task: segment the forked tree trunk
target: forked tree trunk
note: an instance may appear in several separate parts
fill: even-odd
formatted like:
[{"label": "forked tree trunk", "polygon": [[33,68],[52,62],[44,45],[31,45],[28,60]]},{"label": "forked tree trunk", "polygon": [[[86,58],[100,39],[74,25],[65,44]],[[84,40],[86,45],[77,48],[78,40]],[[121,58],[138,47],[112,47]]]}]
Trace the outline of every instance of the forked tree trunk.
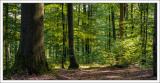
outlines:
[{"label": "forked tree trunk", "polygon": [[24,3],[23,5],[22,3],[21,16],[21,29],[20,44],[18,52],[18,56],[17,54],[15,58],[15,63],[13,67],[12,67],[14,71],[18,73],[20,71],[26,72],[30,74],[42,74],[48,71],[49,70],[47,61],[46,60],[44,46],[44,4],[42,3]]},{"label": "forked tree trunk", "polygon": [[67,6],[68,4],[68,29],[69,43],[69,53],[70,59],[69,57],[70,61],[70,65],[68,69],[75,69],[79,68],[79,66],[77,62],[75,57],[74,46],[74,36],[73,23],[73,7],[72,3],[68,3]]}]

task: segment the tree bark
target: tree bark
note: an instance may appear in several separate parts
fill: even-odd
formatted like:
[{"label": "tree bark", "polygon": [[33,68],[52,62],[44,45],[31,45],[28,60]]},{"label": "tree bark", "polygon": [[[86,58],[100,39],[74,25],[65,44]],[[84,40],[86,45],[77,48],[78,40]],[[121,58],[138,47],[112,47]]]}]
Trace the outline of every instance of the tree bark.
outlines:
[{"label": "tree bark", "polygon": [[12,67],[15,72],[19,73],[19,71],[22,71],[31,74],[43,74],[49,70],[47,61],[46,60],[44,46],[44,4],[42,3],[24,3],[22,4],[21,15],[21,30],[20,43],[19,47],[18,54],[15,58],[15,63],[13,67]]},{"label": "tree bark", "polygon": [[9,40],[8,35],[9,35],[8,26],[8,10],[9,6],[8,8],[9,4],[7,3],[5,4],[6,12],[5,17],[6,17],[5,21],[7,22],[5,25],[5,35],[6,33],[5,38],[6,36],[5,41],[5,51],[6,65],[6,70],[9,69],[9,62],[8,64],[10,53],[10,46],[8,38]]},{"label": "tree bark", "polygon": [[123,36],[123,31],[124,27],[123,29],[123,23],[122,23],[124,19],[124,10],[123,3],[120,3],[120,24],[119,22],[120,30],[120,38],[124,37]]},{"label": "tree bark", "polygon": [[69,43],[69,50],[70,60],[70,64],[69,69],[75,69],[79,68],[79,66],[77,62],[76,61],[74,49],[74,36],[73,23],[73,7],[72,3],[68,3],[67,6],[68,4],[68,29]]},{"label": "tree bark", "polygon": [[147,2],[147,7],[146,12],[147,10],[147,14],[146,27],[146,34],[145,47],[145,56],[146,54],[147,50],[146,52],[147,44],[147,38],[148,34],[147,36],[148,32],[147,33],[148,29],[147,31],[148,27],[148,4]]},{"label": "tree bark", "polygon": [[62,62],[62,67],[64,70],[64,65],[66,54],[66,48],[65,44],[66,40],[65,27],[65,16],[63,12],[64,10],[63,11],[63,6],[64,4],[62,2],[62,20],[63,24],[62,22],[63,26],[63,49]]},{"label": "tree bark", "polygon": [[[109,11],[109,50],[110,50],[110,43],[111,43],[111,40],[110,37],[111,37],[111,31],[110,31],[111,25],[110,25],[110,11]],[[109,9],[110,10],[110,9]]]},{"label": "tree bark", "polygon": [[154,28],[153,41],[153,76],[156,76],[157,78],[157,3],[155,3],[154,17]]},{"label": "tree bark", "polygon": [[132,29],[134,29],[133,20],[133,3],[131,3],[131,13],[132,25]]},{"label": "tree bark", "polygon": [[111,8],[112,18],[112,22],[113,32],[113,36],[115,42],[116,40],[116,33],[115,26],[114,13],[113,7]]}]

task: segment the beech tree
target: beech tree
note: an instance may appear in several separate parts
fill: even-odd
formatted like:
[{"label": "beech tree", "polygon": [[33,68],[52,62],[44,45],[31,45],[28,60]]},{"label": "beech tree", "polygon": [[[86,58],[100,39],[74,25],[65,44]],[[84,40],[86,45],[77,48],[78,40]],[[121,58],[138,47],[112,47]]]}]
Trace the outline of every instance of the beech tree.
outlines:
[{"label": "beech tree", "polygon": [[124,37],[123,36],[123,31],[124,27],[123,29],[123,23],[122,23],[124,19],[124,10],[123,3],[120,3],[120,24],[119,22],[120,30],[120,38]]},{"label": "beech tree", "polygon": [[70,61],[69,69],[75,69],[79,68],[79,66],[77,62],[75,56],[75,54],[74,49],[75,51],[74,46],[74,36],[73,23],[73,7],[72,3],[68,3],[67,6],[68,4],[68,30],[69,44],[69,51],[70,59],[69,57]]},{"label": "beech tree", "polygon": [[18,53],[15,57],[15,63],[12,68],[13,68],[14,71],[18,73],[19,71],[23,71],[28,73],[31,74],[42,74],[48,71],[49,70],[47,61],[46,60],[44,46],[44,21],[43,23],[44,17],[44,4],[42,3],[24,3],[22,4],[21,13],[21,30],[20,43]]}]

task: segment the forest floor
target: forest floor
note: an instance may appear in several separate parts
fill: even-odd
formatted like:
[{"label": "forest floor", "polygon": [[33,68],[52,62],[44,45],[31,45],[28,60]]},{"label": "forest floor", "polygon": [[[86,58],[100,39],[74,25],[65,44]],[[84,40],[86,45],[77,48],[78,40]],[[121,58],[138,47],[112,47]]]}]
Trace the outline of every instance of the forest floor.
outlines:
[{"label": "forest floor", "polygon": [[157,78],[153,76],[152,75],[152,69],[141,69],[137,67],[133,66],[133,67],[124,68],[110,67],[96,67],[86,68],[70,70],[66,69],[55,69],[56,74],[53,74],[53,72],[50,72],[45,75],[38,75],[40,76],[34,75],[16,75],[16,74],[11,76],[8,78],[4,78],[4,80],[156,80]]}]

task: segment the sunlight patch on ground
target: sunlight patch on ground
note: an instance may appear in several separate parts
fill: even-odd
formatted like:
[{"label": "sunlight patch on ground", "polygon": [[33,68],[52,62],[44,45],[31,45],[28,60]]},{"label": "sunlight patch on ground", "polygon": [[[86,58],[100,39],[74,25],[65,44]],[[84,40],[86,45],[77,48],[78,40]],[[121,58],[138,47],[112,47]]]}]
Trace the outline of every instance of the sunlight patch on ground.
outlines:
[{"label": "sunlight patch on ground", "polygon": [[122,77],[119,76],[104,76],[99,79],[105,79],[103,80],[107,79],[105,80],[110,79],[118,79]]}]

